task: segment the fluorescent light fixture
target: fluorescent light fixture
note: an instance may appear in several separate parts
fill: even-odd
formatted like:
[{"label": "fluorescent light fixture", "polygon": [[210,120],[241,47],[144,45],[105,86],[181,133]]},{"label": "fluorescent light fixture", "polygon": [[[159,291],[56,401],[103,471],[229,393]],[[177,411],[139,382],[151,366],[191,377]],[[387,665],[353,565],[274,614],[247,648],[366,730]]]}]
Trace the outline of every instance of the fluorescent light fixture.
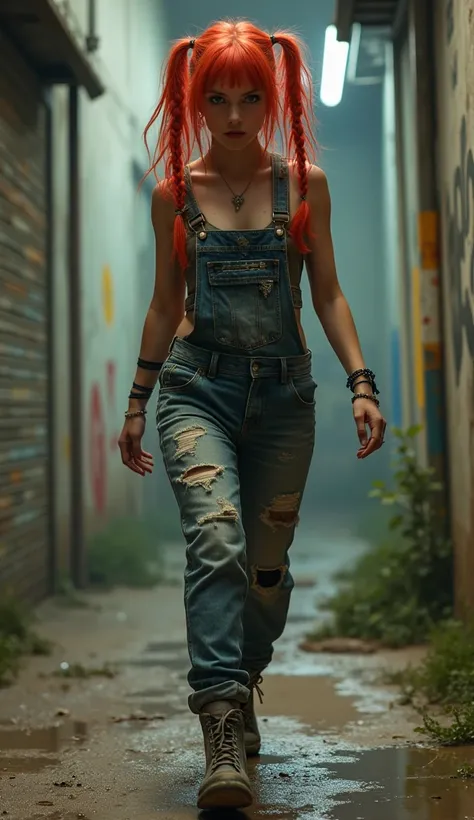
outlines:
[{"label": "fluorescent light fixture", "polygon": [[337,29],[335,25],[331,25],[326,28],[320,96],[321,102],[328,107],[333,107],[338,105],[342,99],[349,49],[349,43],[337,40]]}]

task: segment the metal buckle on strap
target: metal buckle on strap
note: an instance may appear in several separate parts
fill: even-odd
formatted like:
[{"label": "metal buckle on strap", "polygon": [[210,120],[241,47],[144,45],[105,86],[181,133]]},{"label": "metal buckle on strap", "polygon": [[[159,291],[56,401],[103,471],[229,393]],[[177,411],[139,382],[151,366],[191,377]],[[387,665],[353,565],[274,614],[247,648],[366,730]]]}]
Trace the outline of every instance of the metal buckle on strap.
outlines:
[{"label": "metal buckle on strap", "polygon": [[290,215],[287,211],[283,212],[278,212],[274,211],[273,214],[273,221],[277,223],[281,222],[286,223],[290,222]]},{"label": "metal buckle on strap", "polygon": [[200,213],[198,215],[190,219],[188,222],[189,227],[194,231],[198,231],[196,230],[201,226],[202,228],[205,224],[205,219],[204,214]]}]

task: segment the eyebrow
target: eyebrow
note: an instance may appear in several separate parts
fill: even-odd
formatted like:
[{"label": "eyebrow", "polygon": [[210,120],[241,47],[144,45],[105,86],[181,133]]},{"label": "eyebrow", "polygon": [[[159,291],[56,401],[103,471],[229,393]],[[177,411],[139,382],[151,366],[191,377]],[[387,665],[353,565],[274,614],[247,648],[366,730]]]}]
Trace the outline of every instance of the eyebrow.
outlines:
[{"label": "eyebrow", "polygon": [[[223,96],[227,96],[224,92],[214,89],[212,89],[205,93]],[[242,96],[248,96],[248,95],[257,93],[260,91],[257,89],[252,89],[250,90],[245,92]]]}]

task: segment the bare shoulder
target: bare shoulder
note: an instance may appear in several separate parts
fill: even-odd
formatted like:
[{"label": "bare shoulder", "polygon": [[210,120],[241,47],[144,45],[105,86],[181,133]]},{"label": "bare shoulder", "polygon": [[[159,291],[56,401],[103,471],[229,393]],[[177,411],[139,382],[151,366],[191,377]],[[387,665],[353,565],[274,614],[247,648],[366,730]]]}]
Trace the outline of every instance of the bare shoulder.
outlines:
[{"label": "bare shoulder", "polygon": [[175,206],[172,194],[170,180],[164,180],[156,185],[152,194],[152,201],[151,205],[152,221],[155,231],[164,228],[168,228],[173,226],[175,215]]},{"label": "bare shoulder", "polygon": [[[310,205],[316,205],[320,206],[325,203],[329,203],[329,191],[327,177],[323,170],[318,166],[308,163],[308,201]],[[289,163],[291,186],[298,192],[299,185],[296,161],[292,160]]]},{"label": "bare shoulder", "polygon": [[310,202],[315,201],[321,202],[322,197],[323,201],[329,197],[329,191],[327,177],[323,170],[318,166],[314,165],[310,165],[308,172],[308,198]]}]

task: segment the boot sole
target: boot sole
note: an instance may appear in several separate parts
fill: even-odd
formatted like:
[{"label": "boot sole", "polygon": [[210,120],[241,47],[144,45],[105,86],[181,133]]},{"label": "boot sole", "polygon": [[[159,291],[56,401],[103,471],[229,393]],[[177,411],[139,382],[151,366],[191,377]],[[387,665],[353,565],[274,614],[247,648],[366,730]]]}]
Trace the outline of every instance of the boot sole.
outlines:
[{"label": "boot sole", "polygon": [[253,744],[249,744],[245,746],[245,750],[248,757],[254,756],[258,756],[260,752],[261,747],[261,743],[257,743]]},{"label": "boot sole", "polygon": [[253,804],[253,796],[251,791],[242,784],[238,784],[230,782],[221,782],[210,786],[199,795],[197,805],[199,809],[236,808],[244,808]]}]

